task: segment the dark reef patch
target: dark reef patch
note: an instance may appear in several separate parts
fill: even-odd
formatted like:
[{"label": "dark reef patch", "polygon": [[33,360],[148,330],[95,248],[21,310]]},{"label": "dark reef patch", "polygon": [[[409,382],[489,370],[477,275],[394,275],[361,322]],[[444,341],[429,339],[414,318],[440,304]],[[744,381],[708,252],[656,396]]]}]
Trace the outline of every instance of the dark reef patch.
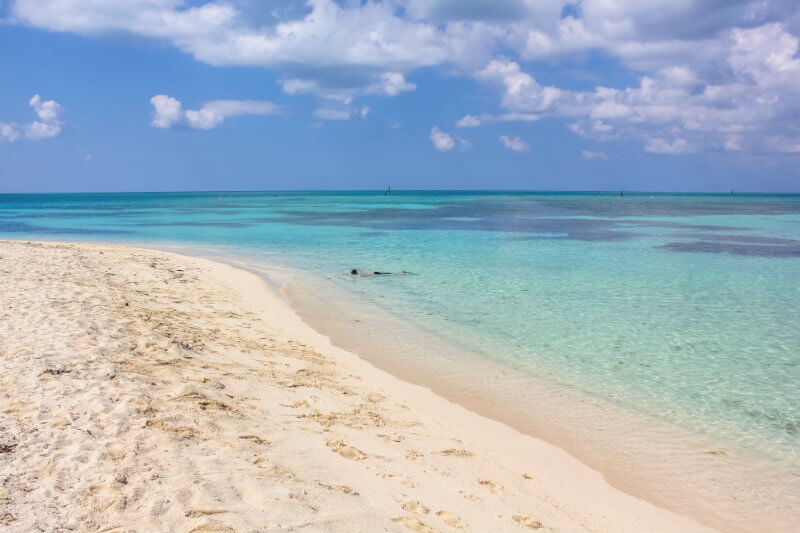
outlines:
[{"label": "dark reef patch", "polygon": [[703,241],[677,242],[669,243],[658,247],[658,248],[673,252],[712,253],[724,253],[741,256],[760,257],[769,257],[773,258],[782,257],[800,257],[800,244],[796,245],[762,244],[750,244],[722,241]]}]

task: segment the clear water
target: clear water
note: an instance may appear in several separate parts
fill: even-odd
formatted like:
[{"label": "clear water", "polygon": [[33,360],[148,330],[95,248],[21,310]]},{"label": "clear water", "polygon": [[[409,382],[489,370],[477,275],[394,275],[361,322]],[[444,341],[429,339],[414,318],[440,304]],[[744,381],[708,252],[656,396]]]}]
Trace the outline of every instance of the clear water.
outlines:
[{"label": "clear water", "polygon": [[[744,195],[568,193],[397,192],[389,196],[364,192],[294,193],[292,192],[42,195],[0,195],[0,237],[101,240],[185,244],[204,246],[301,269],[334,286],[495,362],[637,412],[648,414],[798,471],[800,461],[800,195]],[[353,278],[347,273],[352,269],[411,272],[408,276]]]}]

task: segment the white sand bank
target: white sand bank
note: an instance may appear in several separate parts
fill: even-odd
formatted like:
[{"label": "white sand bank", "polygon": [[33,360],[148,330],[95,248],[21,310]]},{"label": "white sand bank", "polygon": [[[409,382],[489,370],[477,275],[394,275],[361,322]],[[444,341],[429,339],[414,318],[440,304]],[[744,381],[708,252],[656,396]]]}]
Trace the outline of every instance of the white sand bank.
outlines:
[{"label": "white sand bank", "polygon": [[559,449],[466,410],[422,388],[403,382],[335,346],[307,326],[255,275],[214,262],[159,252],[110,245],[0,242],[0,531],[441,531],[549,531],[684,532],[708,530],[697,523],[614,489],[597,473]]}]

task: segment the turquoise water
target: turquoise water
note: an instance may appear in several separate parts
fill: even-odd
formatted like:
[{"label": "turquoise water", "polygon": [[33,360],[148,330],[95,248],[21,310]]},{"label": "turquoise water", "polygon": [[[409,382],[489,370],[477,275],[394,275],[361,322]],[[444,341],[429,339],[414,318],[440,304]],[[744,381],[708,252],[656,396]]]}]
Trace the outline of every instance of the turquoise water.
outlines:
[{"label": "turquoise water", "polygon": [[[189,244],[301,269],[332,285],[487,359],[619,406],[650,415],[795,469],[800,462],[800,195],[724,195],[571,193],[394,192],[391,196],[364,192],[273,193],[269,192],[46,195],[0,195],[0,237]],[[411,272],[408,276],[352,278],[347,272],[352,269]]]}]

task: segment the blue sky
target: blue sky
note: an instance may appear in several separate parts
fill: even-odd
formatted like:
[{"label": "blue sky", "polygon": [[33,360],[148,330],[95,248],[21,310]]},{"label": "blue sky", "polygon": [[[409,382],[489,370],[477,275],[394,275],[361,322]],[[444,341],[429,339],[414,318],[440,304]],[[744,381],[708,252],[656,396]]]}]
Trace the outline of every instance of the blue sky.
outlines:
[{"label": "blue sky", "polygon": [[566,2],[416,0],[341,2],[126,0],[109,1],[0,0],[0,192],[265,189],[452,188],[800,191],[800,59],[798,55],[798,8],[791,2],[669,2],[656,0],[644,10],[631,0]]}]

